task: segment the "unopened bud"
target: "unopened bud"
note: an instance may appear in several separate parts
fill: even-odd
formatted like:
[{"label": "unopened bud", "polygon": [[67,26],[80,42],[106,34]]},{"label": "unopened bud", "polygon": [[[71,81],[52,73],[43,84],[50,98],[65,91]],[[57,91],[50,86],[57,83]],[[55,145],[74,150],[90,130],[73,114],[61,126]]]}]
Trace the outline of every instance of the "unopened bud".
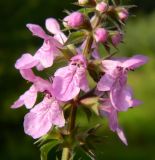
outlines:
[{"label": "unopened bud", "polygon": [[72,13],[68,16],[64,18],[64,22],[63,23],[65,27],[74,28],[79,28],[85,25],[86,21],[86,18],[82,13],[78,12],[74,12]]},{"label": "unopened bud", "polygon": [[103,43],[107,41],[108,37],[108,31],[106,29],[102,28],[97,28],[99,29],[96,29],[94,37],[95,37],[96,42],[98,42]]},{"label": "unopened bud", "polygon": [[79,5],[84,6],[95,6],[96,5],[96,1],[94,0],[78,0]]},{"label": "unopened bud", "polygon": [[127,9],[123,8],[118,11],[118,16],[121,21],[126,21],[128,19],[129,15],[129,13]]},{"label": "unopened bud", "polygon": [[116,46],[120,43],[121,43],[123,38],[123,34],[119,32],[115,32],[111,37],[112,44],[115,46]]},{"label": "unopened bud", "polygon": [[108,6],[108,4],[104,2],[101,2],[96,5],[96,10],[102,13],[103,13],[107,10]]}]

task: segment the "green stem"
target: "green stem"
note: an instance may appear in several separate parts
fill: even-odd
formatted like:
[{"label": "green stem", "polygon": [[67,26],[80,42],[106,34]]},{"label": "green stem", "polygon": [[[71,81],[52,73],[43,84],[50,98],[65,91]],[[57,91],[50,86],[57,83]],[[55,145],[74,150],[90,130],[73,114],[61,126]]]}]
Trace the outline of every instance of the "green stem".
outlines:
[{"label": "green stem", "polygon": [[61,160],[69,160],[70,158],[70,149],[68,148],[63,148],[62,156]]},{"label": "green stem", "polygon": [[89,53],[90,52],[93,41],[93,38],[91,34],[89,35],[88,36],[86,40],[86,44],[85,47],[83,51],[83,55],[87,56]]},{"label": "green stem", "polygon": [[[68,132],[68,136],[73,136],[71,134],[75,127],[76,120],[77,106],[75,101],[73,99],[71,109],[69,117],[68,127],[68,131],[66,132]],[[69,147],[64,147],[62,152],[62,156],[61,160],[70,160],[72,156],[72,149]]]}]

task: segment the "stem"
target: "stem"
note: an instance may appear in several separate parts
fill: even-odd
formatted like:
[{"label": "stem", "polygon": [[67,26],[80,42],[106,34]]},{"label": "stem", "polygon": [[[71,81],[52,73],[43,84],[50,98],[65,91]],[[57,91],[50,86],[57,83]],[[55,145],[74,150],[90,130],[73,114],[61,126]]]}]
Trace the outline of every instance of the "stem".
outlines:
[{"label": "stem", "polygon": [[[72,131],[73,131],[75,127],[76,115],[77,111],[77,107],[76,100],[78,99],[74,99],[72,102],[71,110],[70,113],[69,117],[68,128],[67,133],[68,131],[68,135],[72,140]],[[85,47],[83,51],[83,55],[87,56],[91,50],[93,42],[93,39],[92,32],[90,32],[86,40],[86,44]],[[62,154],[62,156],[61,160],[70,160],[72,156],[72,150],[71,146],[67,147],[69,146],[66,147],[66,145],[63,149]],[[96,15],[95,21],[93,26],[95,29],[98,25],[100,21],[100,17],[99,14],[96,14]]]},{"label": "stem", "polygon": [[[71,137],[72,135],[71,134],[75,127],[76,118],[77,108],[77,107],[76,103],[73,99],[71,109],[69,117],[68,127],[68,131],[67,131],[69,136]],[[72,154],[72,149],[69,147],[64,147],[62,152],[62,156],[61,160],[70,160],[70,159],[72,156],[71,152]]]},{"label": "stem", "polygon": [[63,148],[62,156],[61,160],[69,160],[70,158],[70,149],[68,148]]},{"label": "stem", "polygon": [[85,47],[83,51],[83,55],[86,55],[84,56],[88,55],[89,51],[90,52],[93,41],[93,39],[92,35],[88,35],[87,40],[86,38],[86,43]]}]

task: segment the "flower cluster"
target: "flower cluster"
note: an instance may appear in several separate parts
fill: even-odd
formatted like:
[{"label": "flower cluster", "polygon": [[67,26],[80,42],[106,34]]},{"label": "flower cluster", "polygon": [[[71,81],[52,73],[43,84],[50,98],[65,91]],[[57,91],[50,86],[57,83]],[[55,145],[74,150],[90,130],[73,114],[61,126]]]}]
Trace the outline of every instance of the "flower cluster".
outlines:
[{"label": "flower cluster", "polygon": [[[23,78],[32,84],[29,90],[22,94],[16,102],[11,107],[15,109],[25,105],[30,111],[26,115],[24,119],[24,127],[25,133],[33,137],[34,139],[39,138],[51,132],[53,128],[61,128],[65,129],[74,122],[69,122],[71,115],[66,114],[65,106],[69,105],[69,109],[84,107],[89,104],[88,100],[95,99],[93,103],[97,103],[97,108],[98,116],[104,116],[108,118],[110,129],[118,134],[119,138],[127,145],[127,141],[121,127],[119,126],[117,117],[119,112],[126,111],[130,108],[138,105],[142,102],[133,98],[133,94],[131,89],[127,83],[128,72],[132,71],[136,69],[147,62],[147,57],[142,55],[136,55],[130,58],[124,57],[119,58],[114,56],[111,50],[116,48],[123,40],[124,33],[123,30],[125,23],[129,16],[128,8],[115,3],[113,4],[109,1],[79,0],[77,5],[84,7],[84,10],[81,9],[66,16],[63,20],[63,24],[65,28],[65,33],[61,31],[60,25],[56,19],[52,18],[48,18],[45,23],[46,29],[52,34],[48,35],[39,25],[33,24],[26,24],[27,28],[31,31],[33,35],[43,39],[43,45],[37,50],[35,54],[25,53],[18,59],[14,67],[19,70]],[[44,71],[48,68],[52,67],[60,60],[66,61],[62,64],[65,66],[56,69],[55,73],[46,79],[36,75],[39,72]],[[38,94],[42,94],[44,97],[37,105],[36,103]],[[90,79],[94,80],[96,85],[92,87]],[[105,47],[105,50],[101,51],[101,47]],[[91,110],[91,106],[86,108]],[[91,17],[88,15],[94,15]],[[74,107],[73,104],[77,104]],[[69,130],[70,133],[73,130]]]}]

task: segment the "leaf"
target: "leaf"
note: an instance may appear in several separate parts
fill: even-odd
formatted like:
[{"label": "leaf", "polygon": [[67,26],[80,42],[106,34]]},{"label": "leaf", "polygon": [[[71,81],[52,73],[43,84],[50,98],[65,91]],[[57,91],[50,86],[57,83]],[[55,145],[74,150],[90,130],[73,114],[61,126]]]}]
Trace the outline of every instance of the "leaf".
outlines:
[{"label": "leaf", "polygon": [[90,13],[94,12],[96,10],[93,8],[83,8],[78,10],[80,11],[78,12],[84,13],[82,14],[88,15]]},{"label": "leaf", "polygon": [[59,49],[63,55],[67,60],[70,60],[72,56],[73,57],[74,56],[73,52],[67,47],[65,48]]},{"label": "leaf", "polygon": [[83,110],[87,117],[88,121],[90,121],[91,116],[92,118],[92,113],[88,108],[82,107]]},{"label": "leaf", "polygon": [[77,32],[73,32],[70,34],[68,39],[64,45],[67,46],[65,45],[76,44],[82,42],[86,37],[86,35],[87,37],[86,32],[82,31],[75,31]]},{"label": "leaf", "polygon": [[41,153],[41,160],[47,160],[48,155],[49,151],[60,143],[61,143],[61,141],[53,140],[54,141],[50,141],[50,142],[43,145],[43,147],[42,145],[40,149]]},{"label": "leaf", "polygon": [[98,97],[90,97],[88,98],[82,99],[80,102],[80,103],[89,108],[93,111],[98,115],[99,115],[99,111],[98,107],[99,105],[99,101]]}]

